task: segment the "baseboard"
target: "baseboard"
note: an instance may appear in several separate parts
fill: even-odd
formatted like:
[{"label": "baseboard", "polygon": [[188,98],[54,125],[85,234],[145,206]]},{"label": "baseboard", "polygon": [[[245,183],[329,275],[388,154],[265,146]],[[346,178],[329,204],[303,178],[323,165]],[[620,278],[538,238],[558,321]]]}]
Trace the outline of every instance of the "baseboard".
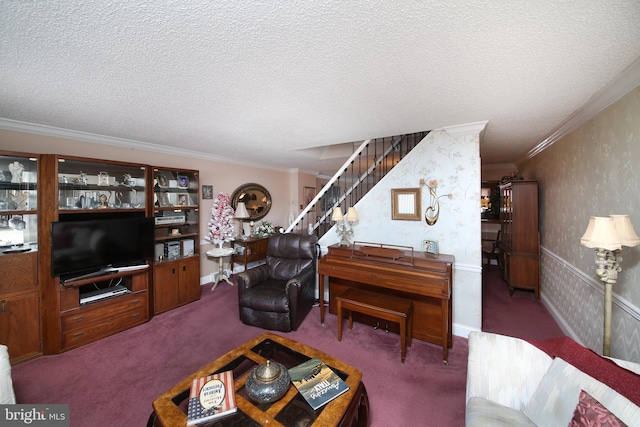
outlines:
[{"label": "baseboard", "polygon": [[465,338],[468,338],[469,334],[474,331],[481,331],[481,330],[477,328],[473,328],[465,325],[461,325],[454,323],[453,326],[453,332],[452,330],[453,335]]}]

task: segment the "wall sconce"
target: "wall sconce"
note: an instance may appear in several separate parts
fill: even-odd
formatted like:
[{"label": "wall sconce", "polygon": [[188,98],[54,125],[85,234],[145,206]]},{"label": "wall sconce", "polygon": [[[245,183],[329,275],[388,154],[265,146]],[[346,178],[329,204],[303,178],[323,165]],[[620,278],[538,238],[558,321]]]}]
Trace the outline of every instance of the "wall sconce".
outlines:
[{"label": "wall sconce", "polygon": [[622,259],[620,255],[622,246],[633,247],[640,244],[640,240],[635,231],[628,215],[611,215],[607,217],[591,217],[586,231],[581,239],[581,245],[591,248],[595,248],[596,258],[595,262],[597,266],[596,274],[601,282],[603,282],[605,291],[604,314],[603,355],[610,356],[611,331],[612,286],[617,280],[618,274],[622,269],[620,265]]},{"label": "wall sconce", "polygon": [[339,236],[341,236],[341,241],[339,242],[339,246],[350,246],[351,244],[348,238],[353,235],[353,231],[352,227],[353,223],[358,220],[356,209],[353,207],[348,208],[347,214],[344,217],[340,208],[336,207],[333,211],[331,219],[333,221],[336,223],[336,231]]},{"label": "wall sconce", "polygon": [[453,195],[451,193],[443,195],[438,197],[436,192],[437,186],[437,180],[433,179],[428,182],[428,184],[425,183],[425,179],[420,179],[420,185],[428,185],[430,195],[429,202],[428,206],[425,212],[425,220],[427,224],[431,226],[435,224],[439,217],[440,210],[440,206],[439,199],[443,197],[453,198]]},{"label": "wall sconce", "polygon": [[234,217],[239,220],[240,225],[239,230],[238,236],[240,236],[244,235],[243,220],[243,219],[248,218],[249,218],[249,215],[244,202],[238,202],[236,208],[235,212]]}]

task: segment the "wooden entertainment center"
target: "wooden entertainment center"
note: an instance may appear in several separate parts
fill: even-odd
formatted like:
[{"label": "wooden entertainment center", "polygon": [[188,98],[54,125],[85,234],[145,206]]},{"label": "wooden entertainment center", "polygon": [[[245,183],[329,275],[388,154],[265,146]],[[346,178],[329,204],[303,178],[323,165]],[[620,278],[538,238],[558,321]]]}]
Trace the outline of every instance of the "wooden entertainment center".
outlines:
[{"label": "wooden entertainment center", "polygon": [[[0,302],[0,343],[8,345],[12,364],[45,354],[55,354],[81,346],[148,321],[153,315],[199,299],[200,295],[199,230],[199,192],[198,171],[154,167],[149,165],[46,154],[0,152],[0,163],[13,165],[11,176],[0,169]],[[64,236],[65,227],[81,227],[90,224],[113,224],[111,230],[127,230],[120,233],[101,233],[101,239],[114,241],[114,234],[131,235],[130,230],[136,230],[139,239],[147,241],[144,260],[127,265],[128,254],[136,252],[131,246],[120,245],[121,251],[111,251],[121,264],[104,268],[87,276],[82,273],[64,275],[51,255],[59,242],[52,237],[56,223],[59,231],[55,238],[78,238],[79,234]],[[95,256],[81,253],[82,244],[78,244],[71,258],[78,259],[74,268],[82,268],[82,260],[99,263]],[[84,244],[87,249],[95,245],[96,231],[91,231]],[[132,228],[120,228],[120,223]],[[19,167],[20,174],[12,172]],[[131,241],[123,237],[122,243]]]}]

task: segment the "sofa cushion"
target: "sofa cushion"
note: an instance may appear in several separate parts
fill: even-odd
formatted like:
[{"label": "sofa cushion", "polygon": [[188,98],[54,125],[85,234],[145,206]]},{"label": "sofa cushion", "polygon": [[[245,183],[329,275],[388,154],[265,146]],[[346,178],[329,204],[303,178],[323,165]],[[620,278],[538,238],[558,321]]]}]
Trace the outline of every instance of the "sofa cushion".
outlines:
[{"label": "sofa cushion", "polygon": [[482,397],[517,410],[522,410],[532,396],[552,362],[552,358],[545,353],[529,343],[520,339],[497,334],[473,331],[469,335],[469,346],[466,400],[475,397]]},{"label": "sofa cushion", "polygon": [[15,404],[16,402],[12,381],[10,360],[7,346],[3,345],[0,345],[0,404]]},{"label": "sofa cushion", "polygon": [[611,388],[586,374],[559,357],[556,357],[534,393],[531,399],[524,409],[524,413],[537,425],[547,427],[560,426],[564,427],[568,425],[579,400],[580,391],[585,390],[624,422],[633,426],[640,426],[640,408]]},{"label": "sofa cushion", "polygon": [[605,407],[596,399],[583,390],[581,390],[579,398],[579,402],[574,412],[568,427],[627,427],[627,425],[620,420]]},{"label": "sofa cushion", "polygon": [[494,427],[535,427],[534,423],[526,417],[523,412],[510,408],[480,397],[473,397],[468,402],[466,408],[465,427],[485,427],[489,426]]}]

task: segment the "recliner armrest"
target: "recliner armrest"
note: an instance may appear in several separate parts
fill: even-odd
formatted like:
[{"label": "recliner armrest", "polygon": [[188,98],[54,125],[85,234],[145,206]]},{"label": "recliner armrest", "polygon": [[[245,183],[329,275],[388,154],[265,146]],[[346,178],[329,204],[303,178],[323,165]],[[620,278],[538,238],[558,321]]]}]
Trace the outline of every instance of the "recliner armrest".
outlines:
[{"label": "recliner armrest", "polygon": [[300,289],[304,287],[309,284],[315,284],[315,270],[312,268],[306,268],[297,275],[289,280],[286,285],[286,290],[289,294],[291,291],[291,286],[294,286]]},{"label": "recliner armrest", "polygon": [[255,267],[249,269],[243,272],[237,274],[238,290],[239,293],[249,288],[265,281],[270,278],[270,269],[266,264],[262,264]]}]

